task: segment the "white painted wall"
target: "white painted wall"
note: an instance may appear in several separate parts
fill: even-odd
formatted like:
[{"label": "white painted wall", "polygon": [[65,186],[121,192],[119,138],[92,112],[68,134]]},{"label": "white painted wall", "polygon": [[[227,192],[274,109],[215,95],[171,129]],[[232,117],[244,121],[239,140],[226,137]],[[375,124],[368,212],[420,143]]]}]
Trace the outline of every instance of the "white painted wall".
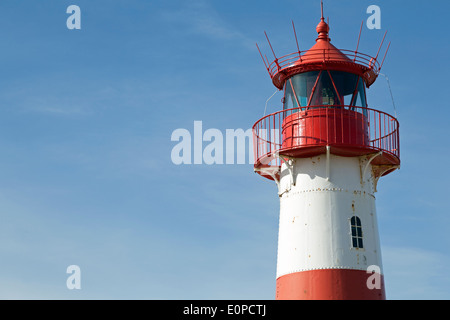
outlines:
[{"label": "white painted wall", "polygon": [[[327,154],[311,158],[302,158],[290,160],[290,165],[282,164],[279,193],[280,197],[280,213],[277,268],[277,278],[283,275],[306,270],[338,268],[365,270],[371,265],[378,265],[382,271],[382,266],[375,203],[374,188],[374,179],[371,168],[366,157],[341,157],[329,154],[327,165]],[[361,219],[364,245],[363,249],[352,248],[350,220],[353,215],[357,215]]]}]

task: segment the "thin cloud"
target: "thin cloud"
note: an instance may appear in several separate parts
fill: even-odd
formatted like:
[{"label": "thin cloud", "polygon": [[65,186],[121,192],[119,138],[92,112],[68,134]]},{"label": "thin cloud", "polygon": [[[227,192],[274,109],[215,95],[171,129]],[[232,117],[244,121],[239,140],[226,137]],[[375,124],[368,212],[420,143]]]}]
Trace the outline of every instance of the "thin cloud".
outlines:
[{"label": "thin cloud", "polygon": [[166,11],[161,14],[163,19],[172,24],[180,24],[184,26],[182,30],[186,30],[189,32],[202,35],[219,40],[226,40],[241,41],[244,45],[248,45],[251,41],[241,32],[223,20],[217,11],[207,1],[199,0],[186,2],[185,5],[176,11]]},{"label": "thin cloud", "polygon": [[57,106],[35,105],[36,106],[29,107],[26,111],[51,115],[64,116],[81,115],[85,115],[89,113],[87,111],[80,108],[66,107],[65,107],[61,105]]}]

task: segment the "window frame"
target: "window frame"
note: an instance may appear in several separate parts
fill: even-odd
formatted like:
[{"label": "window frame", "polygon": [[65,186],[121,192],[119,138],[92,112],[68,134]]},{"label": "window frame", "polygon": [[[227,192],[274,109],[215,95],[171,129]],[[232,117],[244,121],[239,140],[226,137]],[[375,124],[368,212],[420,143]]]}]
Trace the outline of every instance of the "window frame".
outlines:
[{"label": "window frame", "polygon": [[362,224],[361,220],[358,216],[354,215],[349,220],[350,226],[351,244],[351,248],[353,249],[360,250],[364,250],[364,242],[363,240],[364,236],[362,228]]}]

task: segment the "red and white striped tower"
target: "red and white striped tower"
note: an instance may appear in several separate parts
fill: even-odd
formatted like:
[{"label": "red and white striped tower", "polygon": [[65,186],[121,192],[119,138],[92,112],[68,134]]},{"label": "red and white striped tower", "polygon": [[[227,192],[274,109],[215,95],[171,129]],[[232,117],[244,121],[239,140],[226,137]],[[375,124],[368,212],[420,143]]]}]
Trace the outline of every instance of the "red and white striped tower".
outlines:
[{"label": "red and white striped tower", "polygon": [[[366,90],[375,82],[381,67],[376,58],[354,51],[338,49],[330,43],[328,24],[324,20],[322,7],[322,17],[317,27],[318,37],[315,45],[308,51],[299,51],[276,59],[270,64],[263,58],[274,85],[284,92],[283,109],[262,118],[253,125],[255,156],[255,171],[261,175],[276,182],[280,201],[280,210],[276,290],[276,299],[385,299],[385,293],[375,203],[375,196],[378,179],[400,167],[398,121],[387,113],[367,107]],[[368,273],[368,268],[377,272]]]}]

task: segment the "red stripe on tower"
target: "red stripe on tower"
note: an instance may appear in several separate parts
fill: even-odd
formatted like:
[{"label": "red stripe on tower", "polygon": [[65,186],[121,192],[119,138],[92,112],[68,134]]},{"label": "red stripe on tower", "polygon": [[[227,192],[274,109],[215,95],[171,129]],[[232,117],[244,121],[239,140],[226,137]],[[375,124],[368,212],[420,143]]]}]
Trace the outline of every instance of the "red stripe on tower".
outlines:
[{"label": "red stripe on tower", "polygon": [[343,269],[329,269],[325,270],[314,270],[294,273],[280,277],[276,282],[276,299],[279,300],[385,300],[384,278],[380,274],[380,289],[376,288],[370,289],[366,284],[368,277],[366,271]]}]

